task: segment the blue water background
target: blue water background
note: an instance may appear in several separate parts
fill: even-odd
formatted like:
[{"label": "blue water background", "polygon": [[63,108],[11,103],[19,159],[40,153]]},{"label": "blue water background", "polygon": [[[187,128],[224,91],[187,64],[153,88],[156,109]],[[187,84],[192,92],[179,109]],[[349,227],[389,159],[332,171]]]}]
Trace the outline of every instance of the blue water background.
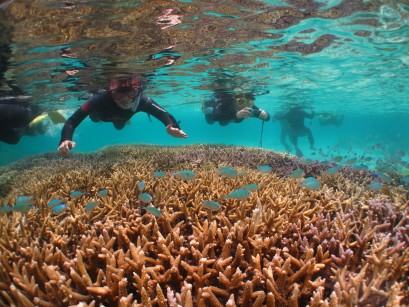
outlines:
[{"label": "blue water background", "polygon": [[[241,39],[239,43],[231,43],[227,46],[182,52],[180,60],[167,67],[153,67],[147,80],[146,93],[181,121],[182,129],[189,135],[189,139],[175,139],[167,134],[164,126],[154,118],[150,121],[144,112],[133,117],[130,125],[119,131],[114,129],[111,123],[92,123],[88,118],[75,130],[74,139],[77,143],[76,152],[93,152],[107,145],[120,144],[156,144],[160,145],[221,144],[260,147],[261,121],[253,118],[223,127],[217,124],[207,125],[201,111],[203,98],[211,94],[215,73],[222,70],[237,79],[234,90],[244,92],[252,89],[269,90],[268,94],[256,96],[256,105],[273,115],[295,101],[316,112],[331,112],[344,115],[343,125],[321,127],[316,119],[305,121],[314,133],[316,151],[311,151],[306,138],[300,138],[299,144],[307,158],[325,160],[340,155],[347,157],[372,157],[361,162],[375,170],[377,158],[392,165],[402,159],[405,163],[409,163],[409,88],[407,84],[409,77],[409,5],[397,1],[384,1],[377,11],[356,12],[336,19],[308,18],[284,29],[259,29],[264,33],[281,36],[274,38],[243,38],[246,33],[252,33],[260,24],[245,24],[252,19],[242,19],[216,12],[203,11],[194,16],[184,17],[182,23],[166,30],[170,33],[196,27],[203,20],[228,19],[231,24],[228,29],[232,37],[237,34]],[[112,56],[83,58],[61,58],[60,50],[69,46],[74,54],[89,46],[95,47],[127,42],[127,37],[111,37],[105,41],[101,39],[93,40],[88,37],[74,41],[52,44],[46,35],[27,41],[15,41],[12,45],[16,59],[13,65],[13,76],[26,93],[33,96],[34,103],[50,109],[61,109],[68,118],[84,101],[77,99],[101,84],[95,81],[105,76],[102,69],[120,67],[114,73],[146,71],[146,57],[118,56],[115,63],[111,63]],[[5,165],[25,157],[46,152],[57,152],[62,125],[50,125],[49,133],[43,136],[31,137],[24,136],[18,145],[0,144],[0,165]],[[264,123],[262,148],[279,151],[285,150],[280,141],[280,126],[276,120]],[[292,43],[308,45],[327,34],[337,36],[328,46],[319,51],[305,54],[287,47]],[[322,11],[335,7],[343,1],[320,1]],[[62,3],[54,4],[43,1],[37,5],[59,10]],[[122,2],[126,10],[138,9],[138,3]],[[292,6],[284,1],[263,1],[269,5]],[[80,72],[69,79],[65,74],[66,69],[76,69]],[[409,169],[399,162],[396,171],[408,173]],[[96,6],[95,2],[82,1],[80,6]],[[188,5],[190,1],[178,1],[174,5]],[[113,20],[122,18],[125,13],[112,16]],[[104,1],[103,6],[121,7]],[[85,26],[90,17],[82,16]],[[154,16],[146,22],[155,23]],[[133,34],[125,27],[123,33]],[[162,49],[170,43],[164,40]],[[66,15],[75,13],[75,8]],[[193,5],[202,1],[191,1]]]},{"label": "blue water background", "polygon": [[[195,144],[214,144],[239,145],[281,151],[285,150],[280,141],[280,124],[276,121],[266,122],[263,128],[261,121],[254,118],[250,118],[239,124],[231,124],[221,127],[216,123],[210,126],[206,123],[200,111],[194,110],[187,111],[186,108],[177,107],[167,109],[176,116],[185,132],[190,136],[186,139],[177,139],[167,135],[164,125],[153,117],[151,122],[145,113],[139,113],[133,117],[131,123],[122,130],[116,130],[111,123],[94,123],[87,118],[76,130],[74,139],[77,143],[76,152],[93,152],[107,145],[122,144],[144,144],[167,145],[173,146]],[[299,138],[299,144],[304,153],[306,158],[317,159],[323,161],[339,155],[351,158],[366,155],[374,158],[372,162],[362,162],[376,170],[375,160],[379,158],[386,161],[400,150],[407,150],[409,142],[409,116],[405,114],[372,115],[368,116],[361,114],[346,114],[341,127],[327,126],[323,127],[319,125],[317,120],[306,120],[306,124],[314,133],[316,151],[310,150],[307,138]],[[1,144],[2,165],[28,156],[42,153],[56,151],[59,142],[62,125],[51,126],[52,133],[44,136],[30,137],[23,137],[20,143],[16,145]],[[382,145],[385,149],[373,148],[378,144]],[[322,148],[323,155],[317,151]]]}]

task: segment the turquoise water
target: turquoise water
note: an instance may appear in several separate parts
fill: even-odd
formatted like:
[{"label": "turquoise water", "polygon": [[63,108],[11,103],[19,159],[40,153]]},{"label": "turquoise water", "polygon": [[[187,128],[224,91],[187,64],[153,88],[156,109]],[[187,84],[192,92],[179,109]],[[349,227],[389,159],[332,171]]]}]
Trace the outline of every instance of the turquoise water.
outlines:
[{"label": "turquoise water", "polygon": [[[305,137],[298,141],[306,158],[328,160],[341,154],[344,159],[358,157],[357,162],[374,169],[391,165],[391,170],[404,174],[409,173],[409,90],[407,84],[409,77],[409,24],[409,6],[398,1],[382,2],[372,1],[349,3],[338,1],[319,1],[303,6],[296,2],[274,1],[254,2],[228,1],[210,6],[206,1],[161,2],[158,6],[151,5],[147,8],[147,2],[108,1],[104,2],[81,1],[66,9],[63,4],[40,1],[22,6],[23,1],[13,1],[2,9],[7,25],[11,26],[12,52],[5,78],[22,89],[28,95],[32,96],[32,102],[46,109],[60,109],[68,116],[85,101],[77,99],[92,90],[105,87],[112,75],[137,72],[147,84],[146,93],[181,121],[182,129],[189,135],[188,139],[174,139],[167,134],[162,124],[155,119],[151,122],[143,112],[133,117],[131,125],[120,131],[115,130],[110,123],[96,124],[87,119],[77,128],[74,137],[77,152],[93,152],[106,145],[132,143],[179,145],[202,143],[218,143],[251,146],[281,151],[285,148],[279,143],[280,127],[277,121],[265,122],[263,129],[260,120],[252,118],[240,123],[222,127],[217,124],[207,125],[201,111],[203,98],[210,95],[215,76],[221,71],[231,78],[235,93],[254,90],[270,92],[256,97],[256,104],[273,115],[292,103],[297,102],[316,112],[332,112],[345,115],[341,126],[320,126],[317,119],[305,121],[314,133],[316,151],[311,151]],[[62,125],[50,125],[47,135],[32,137],[23,137],[17,145],[0,144],[0,165],[5,165],[31,155],[57,150]],[[148,55],[158,53],[170,45],[180,57],[174,64],[164,67],[167,57],[159,54],[156,61],[147,61]],[[172,15],[181,22],[162,30],[157,18]],[[60,56],[63,48],[70,48],[70,57]],[[285,8],[292,10],[284,18],[280,13]],[[66,72],[73,70],[78,71],[71,76]],[[166,15],[167,8],[174,10]],[[21,10],[27,17],[21,18]]]}]

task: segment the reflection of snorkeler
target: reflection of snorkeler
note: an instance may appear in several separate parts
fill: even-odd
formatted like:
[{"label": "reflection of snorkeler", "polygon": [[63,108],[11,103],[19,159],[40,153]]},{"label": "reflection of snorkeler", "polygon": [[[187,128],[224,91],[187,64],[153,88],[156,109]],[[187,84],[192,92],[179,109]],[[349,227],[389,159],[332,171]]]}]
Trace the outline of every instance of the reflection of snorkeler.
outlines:
[{"label": "reflection of snorkeler", "polygon": [[298,145],[298,137],[307,136],[312,150],[314,147],[314,138],[310,129],[304,125],[304,118],[308,118],[312,119],[315,115],[314,112],[308,113],[300,106],[294,106],[296,107],[291,107],[288,111],[275,115],[274,118],[280,121],[281,127],[281,132],[280,141],[285,147],[287,151],[290,151],[290,147],[286,142],[286,138],[288,135],[291,142],[295,147],[297,157],[298,156],[302,158],[303,154]]},{"label": "reflection of snorkeler", "polygon": [[161,30],[164,30],[168,28],[179,24],[182,22],[180,18],[183,16],[175,14],[170,14],[172,13],[174,9],[170,8],[171,9],[166,9],[163,15],[157,17],[156,22],[156,24],[161,25]]},{"label": "reflection of snorkeler", "polygon": [[170,46],[165,48],[159,52],[155,54],[150,54],[147,61],[158,60],[162,58],[166,58],[169,60],[163,65],[165,66],[169,66],[171,65],[182,56],[178,53],[176,51],[172,50],[174,46]]},{"label": "reflection of snorkeler", "polygon": [[48,122],[44,120],[49,117],[54,124],[62,123],[66,122],[64,116],[58,111],[53,111],[46,113],[42,112],[39,107],[22,103],[16,100],[16,97],[5,97],[0,100],[0,141],[10,144],[17,144],[23,135],[32,136],[41,135],[46,133],[48,129]]},{"label": "reflection of snorkeler", "polygon": [[343,114],[327,113],[317,113],[314,115],[318,118],[320,126],[326,126],[330,125],[337,126],[337,127],[341,125],[343,121],[344,116]]}]

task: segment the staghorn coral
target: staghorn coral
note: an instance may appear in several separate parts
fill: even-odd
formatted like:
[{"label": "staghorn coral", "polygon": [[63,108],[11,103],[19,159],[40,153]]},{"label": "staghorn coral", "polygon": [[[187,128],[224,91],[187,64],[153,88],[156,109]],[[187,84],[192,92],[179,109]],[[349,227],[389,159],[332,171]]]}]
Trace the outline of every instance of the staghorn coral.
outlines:
[{"label": "staghorn coral", "polygon": [[[407,205],[407,192],[397,189],[390,196],[380,195],[366,189],[366,176],[348,179],[339,174],[331,178],[321,175],[322,189],[310,191],[300,187],[296,179],[285,177],[298,162],[291,157],[264,150],[222,146],[201,145],[182,147],[134,146],[108,147],[91,156],[81,155],[62,161],[56,157],[47,162],[33,164],[11,180],[11,192],[2,199],[2,203],[12,205],[18,195],[34,195],[35,206],[25,215],[15,212],[0,216],[0,305],[43,306],[85,304],[89,306],[108,305],[131,306],[284,306],[396,305],[409,303],[407,275],[409,271],[409,234]],[[140,209],[138,181],[145,181],[145,191],[153,196],[153,203],[164,214],[158,218]],[[257,183],[260,189],[245,200],[222,199],[227,193],[249,183]],[[153,178],[153,172],[158,169],[172,172],[190,168],[196,172],[195,180],[183,181],[170,175],[163,178]],[[68,205],[65,213],[55,216],[47,206],[49,199],[62,197]],[[245,176],[227,178],[218,176],[214,169],[227,164],[244,172]],[[208,199],[218,200],[222,206],[221,210],[212,212],[201,205]],[[256,165],[270,164],[274,170],[268,174],[256,171]],[[99,205],[90,213],[83,208],[89,201],[98,201]],[[81,190],[86,194],[78,199],[70,199],[72,190]],[[307,172],[317,173],[322,167],[317,163],[306,167]],[[97,191],[103,189],[109,190],[107,197],[98,197]]]}]

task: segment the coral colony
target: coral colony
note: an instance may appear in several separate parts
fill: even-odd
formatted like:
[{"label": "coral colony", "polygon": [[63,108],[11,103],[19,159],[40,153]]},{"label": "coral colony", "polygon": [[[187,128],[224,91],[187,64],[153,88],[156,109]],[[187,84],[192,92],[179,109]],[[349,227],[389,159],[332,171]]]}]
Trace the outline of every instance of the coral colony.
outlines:
[{"label": "coral colony", "polygon": [[292,156],[263,150],[238,147],[198,145],[182,147],[132,146],[108,147],[91,155],[73,154],[70,159],[63,160],[50,154],[26,160],[2,169],[0,180],[1,202],[0,225],[0,306],[253,306],[397,306],[409,303],[409,242],[408,191],[398,183],[401,178],[390,176],[387,182],[365,170],[340,167],[334,162],[327,164],[298,160]]}]

